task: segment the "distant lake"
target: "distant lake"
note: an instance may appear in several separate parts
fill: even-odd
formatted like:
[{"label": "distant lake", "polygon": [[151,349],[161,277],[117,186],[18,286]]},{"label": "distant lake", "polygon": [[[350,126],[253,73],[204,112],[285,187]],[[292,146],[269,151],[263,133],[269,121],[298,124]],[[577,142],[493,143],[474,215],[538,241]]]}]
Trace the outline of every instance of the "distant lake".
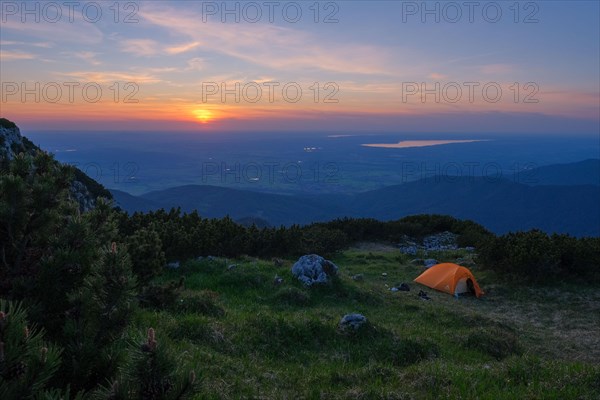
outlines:
[{"label": "distant lake", "polygon": [[450,144],[479,142],[488,140],[409,140],[407,141],[400,141],[396,143],[388,143],[366,144],[361,145],[365,147],[390,148],[409,148],[422,147],[442,145]]}]

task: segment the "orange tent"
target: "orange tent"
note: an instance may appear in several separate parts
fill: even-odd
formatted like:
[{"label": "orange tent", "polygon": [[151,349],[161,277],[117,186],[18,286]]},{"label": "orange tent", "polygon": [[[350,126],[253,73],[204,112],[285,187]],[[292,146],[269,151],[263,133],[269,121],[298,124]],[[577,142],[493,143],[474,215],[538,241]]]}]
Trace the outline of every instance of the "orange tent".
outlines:
[{"label": "orange tent", "polygon": [[485,293],[480,288],[472,273],[468,268],[451,263],[443,263],[432,266],[415,279],[414,281],[437,290],[445,292],[453,295],[466,292],[473,291],[478,298]]}]

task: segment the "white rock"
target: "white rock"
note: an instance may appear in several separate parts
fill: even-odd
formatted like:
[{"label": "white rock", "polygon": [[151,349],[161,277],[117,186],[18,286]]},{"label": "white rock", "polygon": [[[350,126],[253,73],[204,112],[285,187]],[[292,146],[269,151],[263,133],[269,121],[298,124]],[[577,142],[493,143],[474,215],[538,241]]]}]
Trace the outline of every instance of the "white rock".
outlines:
[{"label": "white rock", "polygon": [[302,256],[293,266],[291,270],[292,274],[307,286],[311,286],[314,284],[321,284],[328,283],[331,277],[337,275],[338,267],[333,263],[316,254]]}]

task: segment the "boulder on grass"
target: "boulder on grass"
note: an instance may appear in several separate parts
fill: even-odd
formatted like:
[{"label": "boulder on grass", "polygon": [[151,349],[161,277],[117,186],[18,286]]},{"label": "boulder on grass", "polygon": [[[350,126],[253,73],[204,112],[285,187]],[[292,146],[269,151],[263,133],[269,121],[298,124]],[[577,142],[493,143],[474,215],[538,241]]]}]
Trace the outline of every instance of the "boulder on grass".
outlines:
[{"label": "boulder on grass", "polygon": [[339,326],[342,331],[349,332],[354,332],[358,331],[361,327],[367,323],[367,319],[364,315],[356,313],[351,313],[353,314],[348,314],[343,316],[339,323]]},{"label": "boulder on grass", "polygon": [[307,286],[311,286],[314,284],[327,284],[333,276],[337,275],[338,267],[333,263],[316,254],[312,254],[310,255],[304,255],[293,265],[291,270],[292,274]]}]

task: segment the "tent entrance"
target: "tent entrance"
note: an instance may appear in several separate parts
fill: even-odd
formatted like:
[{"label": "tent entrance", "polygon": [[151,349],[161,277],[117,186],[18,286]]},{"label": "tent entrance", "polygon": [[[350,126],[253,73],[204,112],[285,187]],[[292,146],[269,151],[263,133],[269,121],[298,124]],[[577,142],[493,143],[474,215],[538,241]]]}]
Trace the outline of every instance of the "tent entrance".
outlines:
[{"label": "tent entrance", "polygon": [[455,290],[455,294],[462,294],[464,293],[475,294],[475,290],[474,288],[473,281],[469,278],[462,278],[456,282]]}]

